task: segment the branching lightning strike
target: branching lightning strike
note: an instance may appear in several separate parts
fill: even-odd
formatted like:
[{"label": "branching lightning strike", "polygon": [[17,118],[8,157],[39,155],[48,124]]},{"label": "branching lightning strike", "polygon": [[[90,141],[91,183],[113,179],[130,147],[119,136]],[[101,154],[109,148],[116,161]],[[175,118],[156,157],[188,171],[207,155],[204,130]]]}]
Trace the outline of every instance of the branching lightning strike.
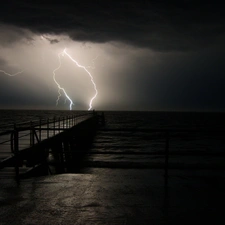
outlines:
[{"label": "branching lightning strike", "polygon": [[100,55],[98,55],[93,59],[92,60],[92,65],[88,66],[85,67],[88,68],[95,69],[95,59],[96,61],[99,56]]},{"label": "branching lightning strike", "polygon": [[56,105],[58,105],[58,102],[61,96],[61,92],[59,91],[63,91],[63,92],[66,97],[70,102],[70,110],[72,110],[72,105],[74,105],[73,101],[71,99],[68,95],[64,88],[61,87],[59,83],[58,83],[56,79],[56,75],[55,72],[60,69],[61,65],[61,60],[60,56],[62,55],[63,57],[63,53],[59,53],[58,56],[59,62],[59,66],[54,70],[53,71],[53,79],[56,84],[58,88],[58,93],[59,93],[58,97],[56,101]]},{"label": "branching lightning strike", "polygon": [[11,76],[15,76],[24,72],[25,71],[20,71],[16,73],[12,74],[8,73],[3,70],[0,70],[0,73],[4,73],[6,75]]},{"label": "branching lightning strike", "polygon": [[59,65],[53,72],[53,77],[54,81],[56,84],[58,88],[58,91],[59,95],[56,101],[56,104],[58,104],[58,102],[61,96],[61,92],[59,91],[63,91],[63,92],[68,100],[70,101],[70,110],[72,109],[72,105],[74,105],[73,101],[71,99],[66,92],[64,88],[62,88],[58,82],[56,80],[56,76],[55,72],[59,69],[60,69],[61,65],[61,59],[60,57],[65,55],[68,56],[69,59],[76,64],[77,67],[81,68],[86,71],[86,72],[89,76],[94,88],[95,92],[94,96],[91,99],[89,103],[89,109],[88,107],[89,112],[93,107],[92,106],[94,100],[97,96],[98,95],[98,91],[92,75],[87,69],[86,67],[81,65],[74,59],[73,59],[71,55],[67,53],[66,48],[62,52],[58,54],[59,61]]},{"label": "branching lightning strike", "polygon": [[[69,96],[64,88],[57,82],[56,77],[56,71],[58,71],[61,67],[62,66],[61,57],[66,55],[72,62],[76,64],[77,67],[81,68],[87,73],[90,78],[92,84],[94,88],[95,92],[94,96],[90,99],[89,106],[88,110],[90,111],[93,107],[92,105],[94,100],[97,96],[98,95],[98,91],[96,85],[96,84],[92,75],[87,69],[87,68],[91,68],[93,69],[95,68],[94,61],[95,60],[99,57],[97,56],[94,60],[93,58],[92,66],[86,67],[79,64],[66,50],[66,47],[62,52],[58,54],[58,57],[59,63],[58,67],[53,70],[53,79],[58,88],[58,94],[59,94],[56,101],[56,105],[58,105],[59,100],[62,95],[61,92],[63,92],[66,98],[65,97],[65,101],[68,99],[70,103],[70,105],[69,107],[71,111],[74,104],[72,100]],[[4,73],[5,75],[13,77],[24,72],[24,70],[14,73],[9,73],[3,70],[0,70],[0,73]],[[44,38],[43,36],[42,39]]]}]

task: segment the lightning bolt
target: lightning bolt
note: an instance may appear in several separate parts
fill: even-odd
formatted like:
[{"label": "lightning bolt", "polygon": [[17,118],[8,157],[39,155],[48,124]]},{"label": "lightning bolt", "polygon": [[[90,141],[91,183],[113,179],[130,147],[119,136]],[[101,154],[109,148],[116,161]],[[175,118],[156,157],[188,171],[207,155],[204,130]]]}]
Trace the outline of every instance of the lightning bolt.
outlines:
[{"label": "lightning bolt", "polygon": [[[58,96],[56,100],[56,105],[58,105],[61,95],[62,97],[62,92],[65,96],[65,102],[66,104],[67,99],[70,103],[69,107],[71,111],[74,104],[72,100],[65,90],[58,82],[56,78],[56,72],[61,68],[62,64],[61,57],[64,57],[65,55],[78,67],[84,70],[88,75],[89,76],[95,92],[94,96],[90,99],[89,103],[89,107],[88,110],[90,111],[93,107],[92,105],[95,98],[97,97],[98,93],[97,87],[93,77],[91,73],[89,72],[87,68],[95,69],[94,61],[100,56],[96,56],[92,61],[92,66],[86,67],[82,65],[81,65],[66,51],[66,47],[62,52],[58,54],[58,57],[59,63],[58,67],[53,70],[53,79],[58,88]],[[0,73],[4,73],[4,74],[12,77],[23,73],[24,71],[24,70],[14,73],[9,73],[3,70],[0,70]],[[47,39],[43,36],[41,36],[41,38],[42,40]]]},{"label": "lightning bolt", "polygon": [[99,56],[100,55],[98,55],[93,59],[92,60],[92,65],[85,67],[88,68],[95,69],[95,59],[96,61]]},{"label": "lightning bolt", "polygon": [[24,72],[25,71],[20,71],[16,73],[12,74],[8,73],[3,70],[0,70],[0,73],[4,73],[6,75],[11,76],[15,76]]},{"label": "lightning bolt", "polygon": [[68,95],[64,88],[63,89],[57,81],[56,78],[56,71],[60,69],[61,67],[61,56],[65,55],[62,53],[64,52],[58,54],[59,63],[59,66],[55,69],[53,71],[53,79],[56,84],[58,88],[58,92],[59,94],[56,101],[56,105],[58,105],[59,100],[61,96],[61,91],[63,91],[63,92],[66,97],[70,102],[70,110],[72,110],[72,105],[74,105],[73,101],[71,99]]},{"label": "lightning bolt", "polygon": [[87,69],[86,67],[81,65],[74,59],[73,59],[71,55],[67,53],[66,48],[62,52],[58,54],[59,61],[59,65],[53,72],[53,78],[55,82],[58,87],[58,91],[59,95],[56,101],[58,105],[58,102],[61,96],[61,92],[60,91],[62,90],[66,97],[70,102],[70,110],[72,109],[72,105],[74,105],[73,101],[71,99],[66,92],[64,88],[62,88],[58,82],[56,80],[56,76],[55,72],[61,67],[61,58],[59,57],[66,55],[71,61],[75,63],[77,67],[82,68],[89,76],[92,84],[94,88],[95,92],[94,96],[90,99],[89,106],[88,110],[90,111],[93,107],[92,106],[94,100],[97,96],[98,95],[98,91],[92,75]]}]

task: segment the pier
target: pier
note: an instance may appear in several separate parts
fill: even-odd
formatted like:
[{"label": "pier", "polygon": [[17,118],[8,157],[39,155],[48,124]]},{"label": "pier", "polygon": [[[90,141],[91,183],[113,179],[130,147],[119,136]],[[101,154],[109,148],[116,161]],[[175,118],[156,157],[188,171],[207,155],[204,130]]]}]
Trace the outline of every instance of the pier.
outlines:
[{"label": "pier", "polygon": [[[104,123],[103,115],[99,116],[96,112],[89,112],[87,113],[65,117],[56,118],[33,121],[13,125],[13,128],[4,130],[0,132],[0,170],[6,170],[13,167],[16,170],[14,174],[17,181],[23,177],[56,173],[71,172],[78,172],[82,158],[92,143],[92,140],[99,125]],[[54,171],[52,171],[51,167],[53,165]]]}]

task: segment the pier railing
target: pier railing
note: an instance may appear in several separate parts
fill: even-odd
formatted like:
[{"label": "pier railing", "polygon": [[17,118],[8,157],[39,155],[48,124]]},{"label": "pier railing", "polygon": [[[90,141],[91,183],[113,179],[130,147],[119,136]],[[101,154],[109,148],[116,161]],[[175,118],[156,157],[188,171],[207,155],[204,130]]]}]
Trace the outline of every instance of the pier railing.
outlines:
[{"label": "pier railing", "polygon": [[44,119],[37,120],[21,123],[14,124],[12,129],[2,127],[0,133],[0,160],[15,154],[19,151],[29,147],[31,147],[40,142],[64,131],[65,130],[70,128],[92,116],[94,114],[90,112],[78,115],[74,115],[63,117],[56,117]]}]

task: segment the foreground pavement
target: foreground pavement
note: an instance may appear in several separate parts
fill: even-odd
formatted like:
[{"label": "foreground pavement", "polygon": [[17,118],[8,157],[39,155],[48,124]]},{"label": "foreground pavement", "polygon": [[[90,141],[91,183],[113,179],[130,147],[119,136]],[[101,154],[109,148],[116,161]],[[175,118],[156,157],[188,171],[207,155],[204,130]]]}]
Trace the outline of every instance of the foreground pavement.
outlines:
[{"label": "foreground pavement", "polygon": [[91,225],[119,225],[150,224],[154,225],[161,224],[225,224],[225,175],[224,171],[195,170],[171,170],[167,186],[164,181],[163,170],[139,169],[97,169],[92,169],[86,170],[84,174],[65,174],[48,176],[23,180],[19,186],[11,179],[4,179],[0,180],[0,224],[28,225],[37,224],[59,224],[66,225],[75,224],[82,225],[86,224]]}]

